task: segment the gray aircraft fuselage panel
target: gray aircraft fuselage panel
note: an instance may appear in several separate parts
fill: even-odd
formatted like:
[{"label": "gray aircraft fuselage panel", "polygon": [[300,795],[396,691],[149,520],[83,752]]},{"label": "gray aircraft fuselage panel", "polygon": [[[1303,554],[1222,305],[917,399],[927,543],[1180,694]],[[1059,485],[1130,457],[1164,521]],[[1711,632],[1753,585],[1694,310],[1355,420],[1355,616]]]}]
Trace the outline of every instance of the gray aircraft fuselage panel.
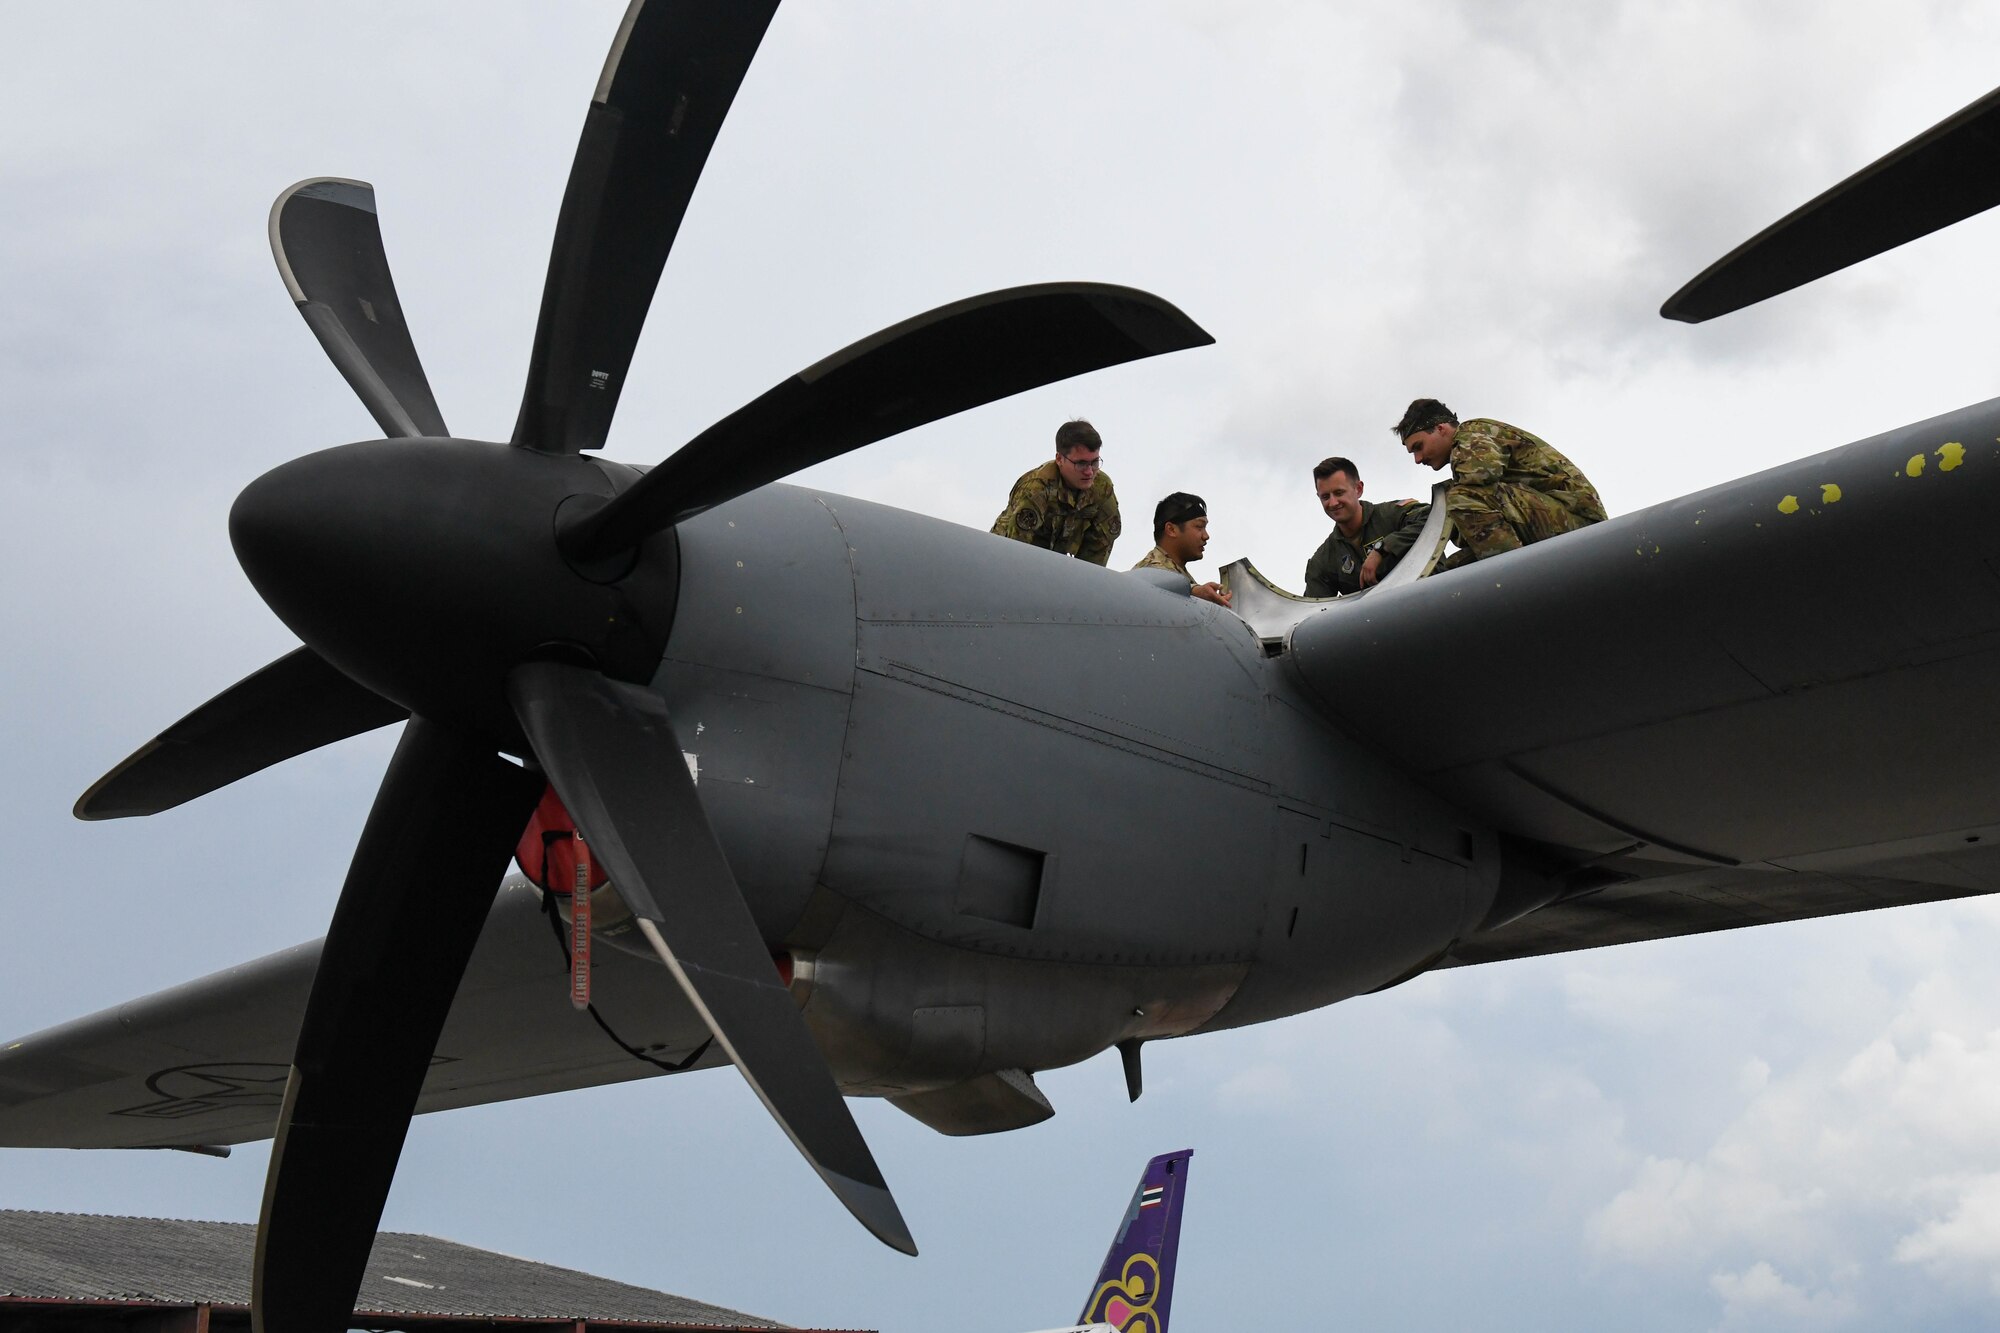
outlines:
[{"label": "gray aircraft fuselage panel", "polygon": [[1388,983],[1435,957],[1484,915],[1497,871],[1491,837],[1320,720],[1290,673],[1228,612],[1113,571],[886,506],[774,484],[680,526],[683,579],[674,631],[657,677],[716,831],[767,938],[817,956],[807,1011],[845,1087],[901,1091],[1007,1067],[1046,1068],[1086,1057],[1128,1036],[1165,1036],[1300,1011]]},{"label": "gray aircraft fuselage panel", "polygon": [[723,844],[766,939],[781,940],[796,923],[824,870],[853,699],[856,633],[854,584],[845,543],[829,508],[810,492],[769,486],[688,522],[679,532],[683,587],[701,591],[679,606],[665,656],[652,684],[666,699],[709,819]]}]

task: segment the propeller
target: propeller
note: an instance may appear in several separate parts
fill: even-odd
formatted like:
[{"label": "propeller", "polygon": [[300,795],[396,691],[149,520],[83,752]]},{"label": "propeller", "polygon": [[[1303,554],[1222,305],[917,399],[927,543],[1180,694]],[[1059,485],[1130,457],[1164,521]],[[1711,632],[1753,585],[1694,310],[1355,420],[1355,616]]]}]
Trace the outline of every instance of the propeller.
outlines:
[{"label": "propeller", "polygon": [[357,684],[310,649],[302,647],[258,671],[187,715],[100,778],[76,803],[73,814],[85,821],[154,814],[174,807],[289,758],[408,717],[408,711]]},{"label": "propeller", "polygon": [[[549,776],[557,792],[660,956],[759,1098],[841,1202],[879,1239],[908,1255],[917,1253],[914,1242],[759,931],[706,819],[660,696],[573,665],[545,662],[524,664],[509,675],[509,695],[538,755],[549,756]],[[671,886],[660,877],[671,866]]]},{"label": "propeller", "polygon": [[519,831],[541,795],[541,778],[494,755],[492,747],[419,717],[409,721],[377,794],[323,945],[281,1110],[267,1178],[253,1269],[252,1307],[261,1329],[346,1329],[406,1132],[435,1046]]},{"label": "propeller", "polygon": [[362,727],[409,717],[344,884],[307,1006],[267,1180],[252,1311],[260,1329],[343,1329],[433,1050],[506,859],[546,781],[553,785],[712,1035],[827,1186],[881,1240],[914,1254],[908,1229],[786,987],[681,759],[664,699],[650,689],[680,602],[709,590],[681,585],[676,524],[794,471],[949,414],[1090,370],[1213,341],[1178,309],[1142,291],[1080,282],[1013,288],[945,306],[853,343],[710,427],[648,473],[579,456],[603,443],[660,272],[706,157],[775,7],[773,0],[632,0],[592,102],[561,209],[520,416],[511,445],[447,438],[396,300],[368,186],[325,178],[288,189],[273,211],[274,253],[309,326],[390,437],[316,452],[275,467],[243,490],[230,513],[231,542],[253,587],[307,646],[209,702],[105,777],[78,804],[85,818],[154,812]]},{"label": "propeller", "polygon": [[1051,283],[997,291],[937,308],[861,340],[794,375],[712,426],[605,506],[566,513],[560,540],[574,559],[600,559],[748,489],[934,420],[1082,372],[1213,341],[1179,311],[1144,292],[1099,283]]},{"label": "propeller", "polygon": [[644,3],[634,0],[612,45],[586,118],[557,226],[514,444],[562,453],[603,446],[650,302],[688,203],[734,96],[777,7],[777,0],[735,0],[731,3]]},{"label": "propeller", "polygon": [[1995,90],[1866,167],[1751,238],[1682,287],[1661,307],[1663,317],[1690,323],[1702,322],[1775,296],[2000,204],[2000,90]]},{"label": "propeller", "polygon": [[268,228],[273,255],[287,289],[312,332],[388,437],[447,436],[448,432],[421,365],[394,286],[381,236],[372,185],[339,178],[316,178],[297,183],[279,195],[272,208]]}]

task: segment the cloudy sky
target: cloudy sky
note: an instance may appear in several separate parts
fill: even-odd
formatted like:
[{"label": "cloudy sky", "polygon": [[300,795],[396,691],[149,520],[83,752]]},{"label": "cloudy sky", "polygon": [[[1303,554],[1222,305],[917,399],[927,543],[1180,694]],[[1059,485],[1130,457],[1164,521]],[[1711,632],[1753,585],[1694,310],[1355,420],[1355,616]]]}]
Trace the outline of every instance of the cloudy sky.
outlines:
[{"label": "cloudy sky", "polygon": [[[1573,456],[1619,513],[1991,396],[2000,221],[1980,219],[1764,307],[1695,329],[1658,320],[1659,301],[1746,235],[1990,88],[2000,22],[1980,7],[1932,0],[1530,4],[1492,0],[1018,0],[1002,6],[791,0],[773,26],[696,196],[632,371],[609,452],[649,462],[789,373],[868,332],[946,300],[1027,281],[1092,278],[1156,290],[1211,330],[1219,345],[1037,391],[815,469],[806,481],[983,527],[1065,416],[1089,414],[1128,505],[1183,487],[1208,496],[1221,560],[1244,554],[1291,586],[1324,530],[1307,469],[1329,451],[1356,457],[1377,499],[1425,487],[1384,428],[1419,393],[1532,428]],[[879,1102],[854,1106],[925,1252],[894,1256],[848,1221],[728,1071],[431,1117],[416,1125],[385,1223],[575,1266],[806,1324],[1009,1332],[1072,1318],[1140,1163],[1155,1151],[1197,1149],[1174,1328],[1990,1328],[2000,1316],[2000,910],[1978,901],[1453,972],[1277,1025],[1150,1047],[1147,1096],[1127,1107],[1113,1057],[1042,1076],[1059,1115],[1035,1130],[984,1140],[945,1140]],[[553,221],[583,111],[621,4],[346,3],[335,6],[141,5],[0,6],[0,390],[12,501],[0,537],[9,639],[1,664],[0,817],[11,856],[0,958],[0,1035],[22,1034],[321,933],[392,737],[346,742],[154,820],[83,826],[67,816],[78,791],[166,723],[293,643],[236,570],[224,524],[235,491],[278,461],[375,431],[286,301],[265,244],[268,203],[297,178],[332,173],[374,181],[400,290],[443,411],[461,435],[505,437],[518,401]],[[224,1163],[169,1154],[0,1153],[0,1206],[254,1219],[266,1158],[254,1147]]]}]

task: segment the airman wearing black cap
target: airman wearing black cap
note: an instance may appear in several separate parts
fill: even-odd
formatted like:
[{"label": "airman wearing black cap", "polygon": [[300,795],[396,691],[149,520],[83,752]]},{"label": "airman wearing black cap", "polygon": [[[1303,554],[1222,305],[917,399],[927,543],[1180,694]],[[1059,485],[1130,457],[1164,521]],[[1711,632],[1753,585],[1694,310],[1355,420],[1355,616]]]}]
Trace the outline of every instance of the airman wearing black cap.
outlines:
[{"label": "airman wearing black cap", "polygon": [[1190,493],[1176,492],[1162,499],[1156,507],[1153,527],[1155,545],[1132,569],[1168,569],[1189,580],[1191,595],[1227,607],[1231,603],[1231,594],[1215,582],[1196,583],[1186,566],[1201,559],[1209,539],[1207,511],[1204,500]]}]

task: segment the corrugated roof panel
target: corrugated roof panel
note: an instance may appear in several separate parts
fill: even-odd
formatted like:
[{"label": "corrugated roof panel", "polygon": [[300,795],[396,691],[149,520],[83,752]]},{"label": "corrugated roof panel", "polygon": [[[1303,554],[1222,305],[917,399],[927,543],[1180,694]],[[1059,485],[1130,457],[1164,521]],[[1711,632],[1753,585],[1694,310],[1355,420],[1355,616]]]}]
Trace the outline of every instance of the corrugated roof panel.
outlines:
[{"label": "corrugated roof panel", "polygon": [[[253,1224],[7,1210],[0,1210],[0,1297],[55,1300],[130,1300],[179,1305],[248,1306],[255,1228]],[[413,1233],[381,1233],[377,1238],[356,1306],[362,1312],[612,1320],[670,1325],[784,1328],[774,1321],[664,1292]]]}]

